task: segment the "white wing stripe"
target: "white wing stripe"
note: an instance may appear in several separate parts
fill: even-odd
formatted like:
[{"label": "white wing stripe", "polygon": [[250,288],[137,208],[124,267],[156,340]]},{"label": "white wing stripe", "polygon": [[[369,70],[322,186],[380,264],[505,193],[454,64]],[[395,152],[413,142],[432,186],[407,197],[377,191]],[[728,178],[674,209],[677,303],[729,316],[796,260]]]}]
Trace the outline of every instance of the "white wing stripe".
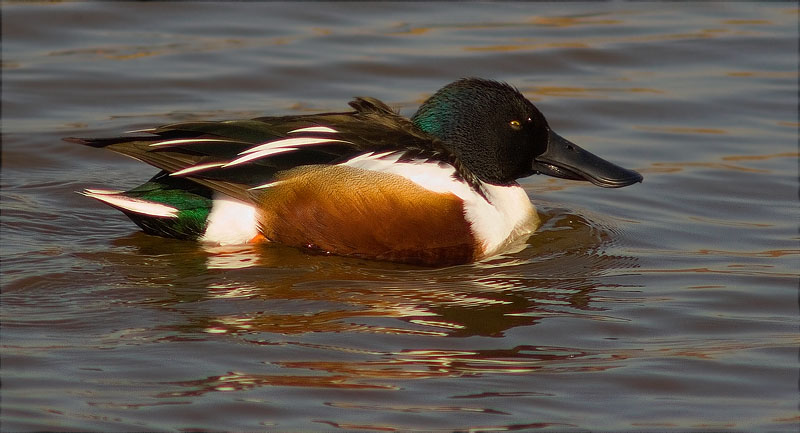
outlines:
[{"label": "white wing stripe", "polygon": [[185,144],[203,142],[233,142],[245,144],[249,144],[250,143],[233,140],[227,139],[175,139],[149,144],[153,147],[158,146],[165,146]]},{"label": "white wing stripe", "polygon": [[307,127],[294,130],[287,132],[290,134],[294,133],[311,132],[335,133],[339,132],[329,127],[323,126],[316,126],[314,127]]},{"label": "white wing stripe", "polygon": [[178,209],[173,207],[149,201],[118,195],[90,192],[94,190],[86,190],[81,194],[105,202],[111,205],[125,209],[132,212],[148,215],[162,217],[168,217],[173,218],[178,216]]},{"label": "white wing stripe", "polygon": [[[216,167],[226,168],[269,156],[292,151],[297,150],[297,146],[310,145],[333,142],[345,142],[347,141],[333,139],[300,137],[300,138],[283,139],[265,143],[239,153],[243,156],[226,163],[219,162],[196,165],[171,173],[171,176],[179,176]],[[151,144],[151,146],[160,145],[181,144],[186,142],[209,141],[228,141],[230,140],[207,139],[192,140],[190,139],[179,139]]]},{"label": "white wing stripe", "polygon": [[198,164],[200,165],[191,166],[175,172],[171,173],[170,172],[170,176],[179,176],[199,171],[205,170],[211,168],[224,166],[225,163],[221,162],[215,162],[217,163]]},{"label": "white wing stripe", "polygon": [[249,189],[249,190],[253,190],[264,189],[272,187],[285,182],[286,181],[275,181],[273,182],[267,183],[262,185],[250,188]]},{"label": "white wing stripe", "polygon": [[225,168],[268,156],[291,151],[298,150],[294,147],[280,147],[282,148],[277,148],[262,150],[258,152],[251,153],[227,163],[221,166]]},{"label": "white wing stripe", "polygon": [[125,191],[118,190],[114,190],[94,189],[86,189],[80,194],[87,195],[112,195],[119,194]]},{"label": "white wing stripe", "polygon": [[267,142],[241,152],[240,155],[257,152],[267,149],[283,148],[285,147],[310,145],[333,142],[343,142],[347,143],[346,141],[326,138],[319,138],[300,137],[296,138],[290,138]]},{"label": "white wing stripe", "polygon": [[376,153],[367,153],[361,154],[340,164],[343,165],[358,167],[360,163],[371,160],[377,160],[396,152],[397,151],[386,151],[388,152]]}]

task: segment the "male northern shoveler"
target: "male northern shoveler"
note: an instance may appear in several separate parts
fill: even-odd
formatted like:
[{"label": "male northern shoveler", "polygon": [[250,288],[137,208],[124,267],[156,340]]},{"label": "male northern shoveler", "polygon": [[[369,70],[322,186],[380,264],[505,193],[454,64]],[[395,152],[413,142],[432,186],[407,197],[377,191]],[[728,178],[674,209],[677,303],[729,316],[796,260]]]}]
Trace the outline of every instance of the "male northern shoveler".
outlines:
[{"label": "male northern shoveler", "polygon": [[425,101],[410,119],[404,118],[376,98],[356,98],[349,104],[355,111],[226,121],[182,122],[134,132],[150,134],[146,136],[66,140],[125,154],[162,169],[150,181],[127,192],[89,189],[82,193],[121,210],[148,234],[222,244],[266,241],[325,251],[333,254],[427,265],[444,265],[464,263],[498,254],[515,241],[527,238],[540,224],[528,196],[515,180],[534,174],[589,181],[601,187],[623,187],[643,180],[641,175],[595,156],[553,132],[541,112],[518,91],[505,83],[468,77],[449,84]]}]

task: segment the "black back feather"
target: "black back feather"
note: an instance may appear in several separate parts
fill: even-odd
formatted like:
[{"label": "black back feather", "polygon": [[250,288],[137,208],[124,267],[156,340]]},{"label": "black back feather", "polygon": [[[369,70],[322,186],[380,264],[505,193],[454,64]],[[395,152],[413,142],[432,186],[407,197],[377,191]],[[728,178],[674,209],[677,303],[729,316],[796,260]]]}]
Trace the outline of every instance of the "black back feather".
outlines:
[{"label": "black back feather", "polygon": [[[367,97],[359,97],[348,103],[355,111],[292,116],[262,117],[249,120],[187,122],[170,124],[144,131],[153,135],[145,136],[102,138],[68,138],[64,140],[98,148],[105,148],[137,159],[171,173],[202,164],[223,164],[235,159],[245,150],[269,142],[285,138],[326,137],[341,141],[299,147],[294,151],[277,154],[228,167],[216,167],[186,174],[186,178],[204,186],[242,200],[248,200],[248,189],[272,181],[277,173],[301,165],[338,163],[367,152],[401,152],[401,160],[422,159],[447,163],[455,167],[458,176],[480,192],[479,181],[440,140],[418,128],[409,120],[399,115],[379,99]],[[336,133],[314,132],[289,132],[316,126],[324,126],[335,129]],[[172,140],[187,140],[176,144],[158,144]]]}]

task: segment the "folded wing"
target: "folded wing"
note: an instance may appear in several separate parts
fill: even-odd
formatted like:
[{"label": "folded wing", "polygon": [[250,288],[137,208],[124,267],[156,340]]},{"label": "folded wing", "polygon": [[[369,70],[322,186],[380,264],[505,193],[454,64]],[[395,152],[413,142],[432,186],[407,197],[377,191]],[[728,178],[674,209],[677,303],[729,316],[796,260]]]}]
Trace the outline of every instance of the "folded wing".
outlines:
[{"label": "folded wing", "polygon": [[356,110],[350,112],[295,116],[263,117],[250,120],[185,122],[132,132],[150,134],[124,137],[91,139],[69,138],[65,140],[95,147],[102,147],[135,158],[168,172],[170,176],[184,178],[241,200],[249,200],[248,190],[269,184],[279,172],[303,165],[320,164],[334,164],[368,153],[402,152],[404,158],[424,158],[453,163],[453,158],[438,141],[414,127],[409,120],[400,116],[379,100],[371,98],[357,98],[349,104]]}]

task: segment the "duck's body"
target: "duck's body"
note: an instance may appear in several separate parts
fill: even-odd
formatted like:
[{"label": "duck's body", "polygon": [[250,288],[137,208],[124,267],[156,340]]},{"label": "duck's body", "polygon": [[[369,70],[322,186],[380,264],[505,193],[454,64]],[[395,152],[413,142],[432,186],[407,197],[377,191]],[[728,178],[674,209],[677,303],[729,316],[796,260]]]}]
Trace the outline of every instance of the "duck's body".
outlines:
[{"label": "duck's body", "polygon": [[[470,262],[502,252],[507,246],[528,236],[538,227],[537,214],[516,179],[539,172],[561,177],[586,179],[603,186],[624,186],[641,180],[641,176],[590,155],[550,131],[542,114],[511,86],[481,79],[464,79],[448,85],[425,103],[411,120],[401,117],[380,101],[361,97],[350,103],[355,111],[301,116],[267,117],[241,121],[179,123],[141,131],[151,136],[104,139],[69,139],[96,147],[106,147],[150,164],[163,170],[144,185],[129,191],[87,190],[83,193],[119,209],[150,234],[222,244],[269,241],[342,255],[429,265],[444,265]],[[562,165],[552,157],[563,158],[565,150],[578,164]]]}]

